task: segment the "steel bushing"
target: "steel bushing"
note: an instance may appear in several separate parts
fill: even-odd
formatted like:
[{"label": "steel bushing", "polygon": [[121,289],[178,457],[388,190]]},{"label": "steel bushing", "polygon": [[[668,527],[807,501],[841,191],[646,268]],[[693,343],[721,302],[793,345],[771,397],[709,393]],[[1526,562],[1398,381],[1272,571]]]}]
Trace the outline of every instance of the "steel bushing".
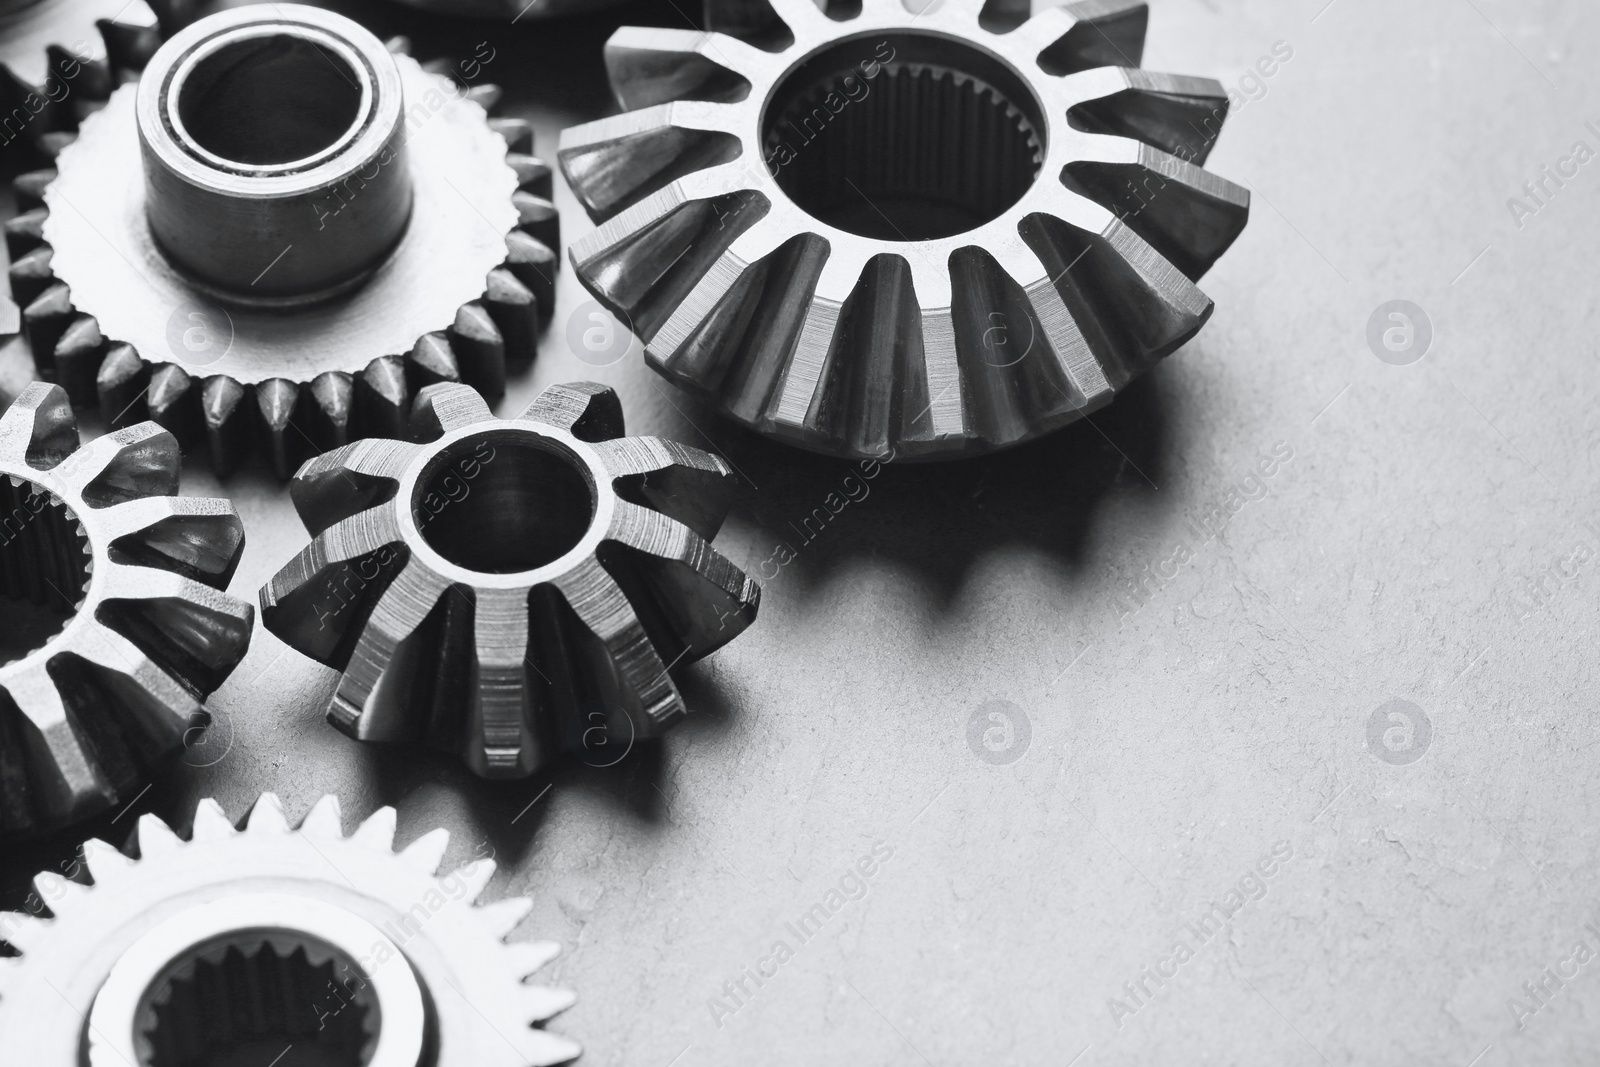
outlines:
[{"label": "steel bushing", "polygon": [[323,797],[293,832],[275,795],[260,796],[243,831],[236,830],[214,800],[200,801],[188,842],[152,814],[138,820],[136,861],[99,840],[86,843],[80,863],[94,877],[92,888],[52,872],[38,875],[27,913],[0,913],[0,936],[21,954],[0,960],[0,1021],[9,1062],[37,1067],[176,1067],[193,1064],[278,1062],[327,1064],[342,1067],[544,1067],[577,1057],[579,1046],[540,1027],[574,1001],[567,992],[523,983],[560,951],[554,943],[504,941],[533,905],[525,896],[474,905],[496,868],[492,858],[479,858],[441,877],[436,875],[449,839],[446,830],[434,830],[394,853],[395,810],[383,807],[346,837],[335,797]]},{"label": "steel bushing", "polygon": [[590,760],[619,760],[636,739],[654,737],[686,713],[671,671],[721,647],[755,621],[760,587],[710,546],[731,502],[733,474],[719,458],[657,437],[624,437],[621,406],[611,389],[584,383],[548,388],[517,419],[495,419],[480,396],[465,386],[432,386],[420,395],[415,420],[424,443],[375,440],[357,443],[308,462],[291,483],[291,495],[313,541],[260,591],[264,624],[289,645],[343,674],[328,708],[329,722],[356,739],[424,744],[458,756],[479,776],[524,778],[562,752],[583,751]]},{"label": "steel bushing", "polygon": [[157,769],[199,736],[209,720],[201,703],[231,672],[247,650],[254,616],[252,604],[224,593],[243,550],[244,530],[232,505],[224,500],[177,496],[180,456],[173,436],[151,422],[106,434],[80,448],[73,412],[61,388],[35,382],[0,417],[0,603],[8,619],[0,645],[0,837],[36,835],[74,823],[131,799]]},{"label": "steel bushing", "polygon": [[1248,192],[1201,169],[1227,114],[1227,95],[1217,81],[1138,70],[1146,21],[1144,3],[1093,0],[1046,8],[1017,25],[993,22],[980,0],[949,0],[912,12],[899,0],[863,0],[856,14],[822,11],[813,0],[723,1],[713,6],[755,37],[750,41],[722,33],[623,27],[605,47],[611,84],[626,113],[564,131],[559,164],[598,228],[572,244],[570,259],[587,289],[645,340],[649,365],[752,429],[818,451],[858,457],[929,459],[983,452],[1027,441],[1084,416],[1197,333],[1213,309],[1195,283],[1240,233],[1248,216]]},{"label": "steel bushing", "polygon": [[60,155],[55,176],[26,175],[19,192],[25,207],[36,193],[43,203],[8,229],[15,261],[10,274],[35,360],[79,404],[96,403],[113,426],[150,415],[186,443],[204,438],[217,469],[231,471],[258,440],[281,477],[307,456],[364,436],[402,436],[411,395],[432,382],[464,380],[493,396],[503,392],[507,359],[532,357],[541,318],[553,302],[557,225],[548,168],[532,157],[528,124],[491,120],[493,48],[435,74],[338,14],[304,6],[274,4],[231,9],[195,22],[158,50],[138,85],[120,88]]}]

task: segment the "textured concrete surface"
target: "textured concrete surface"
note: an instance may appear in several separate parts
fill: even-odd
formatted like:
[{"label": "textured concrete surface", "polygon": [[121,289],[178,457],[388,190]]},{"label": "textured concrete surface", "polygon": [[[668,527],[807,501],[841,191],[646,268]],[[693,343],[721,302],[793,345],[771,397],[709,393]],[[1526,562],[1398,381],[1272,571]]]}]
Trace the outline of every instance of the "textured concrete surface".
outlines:
[{"label": "textured concrete surface", "polygon": [[[570,354],[564,324],[588,301],[567,270],[543,356],[501,406],[512,410],[546,383],[588,377],[621,388],[632,431],[674,435],[725,454],[749,484],[718,546],[768,581],[760,622],[684,679],[694,715],[663,744],[609,767],[494,788],[430,757],[360,748],[321,722],[327,676],[265,634],[216,702],[215,738],[137,804],[180,821],[208,793],[241,818],[259,790],[276,789],[297,819],[322,792],[340,791],[348,825],[382,802],[399,805],[402,841],[440,824],[453,831],[452,862],[493,853],[503,866],[488,892],[535,897],[521,934],[560,940],[565,952],[546,974],[580,997],[554,1027],[586,1044],[585,1063],[653,1067],[750,1064],[1423,1064],[1447,1067],[1593,1063],[1600,1047],[1600,924],[1595,641],[1600,580],[1600,380],[1594,354],[1600,161],[1578,164],[1575,144],[1600,152],[1600,10],[1579,0],[1153,0],[1147,67],[1219,77],[1241,95],[1210,168],[1255,190],[1252,225],[1203,284],[1218,310],[1200,337],[1112,407],[1074,430],[1016,453],[934,469],[884,469],[809,542],[794,527],[854,472],[732,430],[658,382],[636,358],[592,368]],[[595,57],[608,26],[449,26],[374,4],[344,9],[415,36],[424,57],[490,39],[505,58],[489,67],[552,153],[555,129],[608,108]],[[231,480],[251,537],[235,590],[252,591],[304,541],[285,497],[263,473]],[[1420,306],[1434,333],[1425,358],[1397,366],[1368,347],[1368,319],[1394,299]],[[70,853],[66,840],[3,861],[13,907],[25,873]],[[1294,52],[1268,79],[1249,73],[1281,41]],[[671,4],[634,6],[632,18],[682,24]],[[562,187],[568,238],[589,228]],[[197,463],[186,491],[218,489]],[[125,836],[131,813],[100,832]]]}]

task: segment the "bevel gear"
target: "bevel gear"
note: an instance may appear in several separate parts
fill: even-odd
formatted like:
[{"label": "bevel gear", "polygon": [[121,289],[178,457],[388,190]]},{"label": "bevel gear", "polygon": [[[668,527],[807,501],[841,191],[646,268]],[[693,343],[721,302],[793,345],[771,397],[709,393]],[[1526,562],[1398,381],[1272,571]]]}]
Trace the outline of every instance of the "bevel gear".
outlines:
[{"label": "bevel gear", "polygon": [[242,525],[230,501],[177,496],[180,455],[173,436],[150,422],[112,432],[81,447],[68,398],[58,386],[34,382],[0,418],[0,600],[8,620],[0,647],[0,837],[36,835],[86,818],[126,800],[207,724],[202,700],[226,679],[249,647],[254,605],[224,593],[245,545]]},{"label": "bevel gear", "polygon": [[273,1062],[295,1045],[321,1063],[366,1067],[538,1067],[566,1062],[580,1053],[577,1044],[538,1027],[573,1002],[571,994],[522,982],[559,953],[556,943],[504,941],[533,905],[525,896],[474,905],[496,868],[492,858],[479,858],[441,878],[436,876],[450,836],[439,828],[394,853],[395,809],[381,808],[345,837],[337,799],[325,795],[292,832],[276,795],[260,796],[243,831],[236,830],[215,800],[200,801],[187,842],[153,814],[141,815],[135,835],[141,858],[133,861],[105,842],[90,840],[82,851],[92,887],[47,871],[35,879],[37,903],[48,906],[54,917],[0,912],[0,937],[21,954],[0,960],[0,1021],[8,1062],[37,1067],[165,1067],[241,1055],[225,1062]]},{"label": "bevel gear", "polygon": [[60,155],[57,171],[26,174],[16,182],[24,214],[7,227],[11,284],[40,373],[61,383],[77,405],[95,403],[112,426],[151,416],[188,444],[204,437],[218,472],[232,471],[259,438],[276,473],[286,478],[305,456],[366,436],[402,436],[410,399],[426,383],[463,380],[494,396],[504,391],[507,358],[531,359],[541,324],[553,304],[558,223],[548,166],[531,156],[532,132],[526,121],[486,118],[500,91],[488,83],[460,90],[461,78],[478,78],[496,58],[492,47],[455,66],[416,63],[398,40],[393,55],[365,29],[337,14],[296,4],[234,8],[197,21],[160,48],[138,85],[121,87]]},{"label": "bevel gear", "polygon": [[190,19],[192,2],[185,0],[0,0],[0,151],[25,142],[50,158],[72,139],[80,120],[105,103],[115,87],[144,68],[164,37],[176,32]]},{"label": "bevel gear", "polygon": [[419,395],[413,423],[424,444],[371,439],[310,460],[291,483],[291,496],[314,541],[261,589],[262,623],[291,646],[343,674],[328,710],[329,722],[356,739],[422,743],[455,754],[482,777],[525,777],[565,750],[613,763],[639,738],[656,736],[686,712],[670,670],[718,649],[755,621],[760,587],[710,546],[731,502],[734,475],[720,459],[696,449],[653,437],[625,437],[620,403],[612,390],[588,382],[547,388],[518,419],[496,419],[477,393],[464,386],[432,386]]},{"label": "bevel gear", "polygon": [[914,14],[899,0],[861,0],[856,15],[808,0],[719,0],[712,16],[753,35],[754,43],[724,33],[624,27],[605,46],[611,84],[626,114],[567,129],[560,140],[559,165],[598,228],[571,245],[570,258],[585,288],[643,337],[650,366],[752,429],[814,450],[857,457],[932,459],[984,452],[1027,441],[1084,416],[1194,335],[1213,311],[1195,282],[1236,238],[1248,218],[1248,192],[1201,169],[1228,112],[1225,90],[1215,81],[1139,70],[1147,5],[1123,0],[1083,0],[1021,18],[1016,1],[945,0]]}]

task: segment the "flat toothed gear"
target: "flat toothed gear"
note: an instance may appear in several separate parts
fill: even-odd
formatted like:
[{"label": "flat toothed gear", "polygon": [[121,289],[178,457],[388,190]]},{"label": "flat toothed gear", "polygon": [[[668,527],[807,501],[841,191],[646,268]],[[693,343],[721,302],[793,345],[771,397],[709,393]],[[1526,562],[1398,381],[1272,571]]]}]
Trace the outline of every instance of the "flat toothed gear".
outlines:
[{"label": "flat toothed gear", "polygon": [[282,478],[312,454],[367,436],[402,437],[412,397],[426,384],[460,380],[496,397],[504,390],[507,361],[530,360],[553,301],[559,230],[549,167],[532,156],[532,128],[524,121],[489,118],[500,91],[487,81],[498,58],[492,45],[454,63],[417,63],[399,38],[388,46],[344,16],[297,4],[236,7],[196,21],[158,49],[139,82],[118,89],[57,158],[56,170],[24,174],[16,184],[22,215],[7,227],[11,286],[40,376],[61,383],[77,406],[96,404],[111,426],[153,417],[187,445],[205,441],[214,469],[227,474],[257,448]]},{"label": "flat toothed gear", "polygon": [[180,455],[172,435],[150,422],[112,432],[79,447],[76,421],[61,388],[35,382],[0,416],[0,607],[7,619],[0,641],[0,838],[37,836],[128,802],[143,789],[154,771],[199,737],[208,720],[201,702],[230,675],[249,647],[254,605],[225,593],[244,547],[244,530],[231,502],[177,495]]},{"label": "flat toothed gear", "polygon": [[1247,191],[1202,169],[1228,111],[1226,92],[1218,81],[1139,70],[1148,12],[1143,2],[1088,0],[1057,6],[1011,0],[953,0],[915,5],[896,0],[820,5],[812,0],[709,0],[710,32],[624,27],[604,50],[613,90],[626,113],[564,130],[557,158],[569,184],[599,227],[571,245],[570,259],[585,287],[643,338],[650,366],[743,425],[810,450],[861,458],[936,459],[986,452],[1025,442],[1081,418],[1196,334],[1213,310],[1195,283],[1243,230],[1250,205]]},{"label": "flat toothed gear", "polygon": [[496,868],[492,859],[479,858],[442,877],[436,875],[448,842],[447,830],[434,830],[394,853],[395,810],[381,808],[345,837],[337,799],[325,795],[292,832],[276,795],[260,796],[244,830],[236,830],[215,800],[202,800],[194,815],[192,839],[185,841],[153,814],[141,816],[135,835],[140,858],[134,861],[103,841],[91,840],[82,850],[92,887],[47,872],[34,879],[38,898],[53,917],[0,912],[0,937],[21,955],[0,960],[0,1032],[6,1035],[6,1062],[39,1067],[161,1067],[197,1063],[268,1063],[292,1046],[302,1062],[351,1067],[540,1067],[568,1062],[581,1051],[576,1044],[541,1027],[574,1001],[570,993],[525,982],[560,951],[555,943],[505,941],[533,904],[522,897],[475,905]]},{"label": "flat toothed gear", "polygon": [[328,708],[329,722],[356,739],[424,744],[458,756],[479,776],[526,777],[562,752],[582,752],[586,761],[616,762],[638,738],[654,737],[686,713],[671,671],[708,654],[743,632],[758,614],[759,586],[709,545],[731,505],[734,476],[720,458],[658,437],[625,437],[620,402],[610,388],[580,383],[547,388],[519,418],[498,420],[475,391],[463,386],[431,386],[420,394],[412,422],[423,444],[373,440],[354,444],[307,462],[291,484],[291,496],[313,542],[261,589],[262,623],[291,646],[343,674]]}]

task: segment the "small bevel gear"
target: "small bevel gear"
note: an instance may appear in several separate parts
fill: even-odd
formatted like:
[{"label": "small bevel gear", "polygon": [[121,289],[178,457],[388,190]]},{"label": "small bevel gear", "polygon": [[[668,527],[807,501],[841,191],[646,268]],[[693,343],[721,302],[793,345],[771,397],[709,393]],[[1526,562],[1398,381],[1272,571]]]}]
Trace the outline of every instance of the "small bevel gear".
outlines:
[{"label": "small bevel gear", "polygon": [[424,744],[459,756],[479,776],[525,778],[562,751],[615,762],[637,738],[654,737],[686,712],[670,670],[717,650],[755,621],[760,587],[709,545],[730,507],[734,477],[722,460],[699,450],[654,437],[625,437],[621,407],[613,390],[589,383],[548,387],[518,419],[495,419],[480,396],[465,386],[433,386],[419,394],[413,427],[426,444],[371,439],[310,460],[291,482],[291,496],[314,541],[260,590],[263,624],[289,645],[343,674],[328,710],[329,722],[356,739]]},{"label": "small bevel gear", "polygon": [[721,0],[712,10],[757,42],[722,33],[624,27],[605,46],[611,84],[627,113],[568,129],[562,134],[559,165],[598,228],[573,244],[570,257],[583,285],[645,340],[649,365],[756,431],[814,450],[857,457],[929,459],[989,451],[1026,441],[1080,418],[1193,336],[1209,317],[1213,304],[1194,284],[1240,233],[1248,217],[1248,192],[1201,169],[1227,114],[1227,95],[1217,81],[1138,70],[1147,16],[1144,2],[1092,0],[1044,8],[1018,24],[1007,17],[1018,4],[946,0],[912,14],[900,0],[860,0],[855,15],[806,0]]},{"label": "small bevel gear", "polygon": [[402,436],[411,396],[428,383],[463,380],[495,397],[504,391],[507,358],[529,360],[553,300],[559,229],[549,167],[533,157],[529,124],[486,117],[500,90],[486,83],[461,88],[493,67],[496,51],[485,43],[469,60],[425,67],[339,14],[299,5],[270,4],[231,9],[197,21],[160,48],[138,84],[120,88],[59,156],[56,170],[26,174],[16,182],[23,215],[7,227],[11,285],[40,374],[63,385],[77,405],[96,403],[111,426],[154,417],[185,444],[204,438],[217,471],[230,472],[259,439],[275,472],[286,478],[309,455],[367,436]]},{"label": "small bevel gear", "polygon": [[142,70],[165,37],[174,33],[190,19],[192,2],[185,0],[0,0],[0,150],[27,143],[50,158],[71,141],[80,120],[103,105],[115,87]]},{"label": "small bevel gear", "polygon": [[474,905],[496,868],[492,858],[478,858],[442,877],[436,876],[450,836],[439,828],[394,853],[395,809],[381,808],[345,837],[337,799],[325,795],[292,832],[276,795],[260,796],[243,831],[236,830],[215,800],[200,801],[187,842],[153,814],[140,816],[135,861],[98,839],[85,844],[81,864],[93,879],[92,887],[48,871],[35,878],[36,898],[54,917],[0,912],[0,937],[21,954],[0,960],[0,1032],[5,1034],[6,1062],[33,1067],[167,1067],[203,1063],[275,1063],[291,1046],[298,1051],[285,1062],[367,1067],[544,1067],[569,1061],[581,1052],[577,1044],[540,1027],[574,1001],[570,993],[523,982],[559,953],[556,943],[505,941],[534,903],[524,896]]},{"label": "small bevel gear", "polygon": [[34,382],[0,418],[0,604],[8,619],[0,645],[0,837],[32,836],[84,819],[132,797],[160,764],[178,753],[209,722],[201,701],[228,677],[248,649],[255,606],[225,593],[245,545],[243,528],[232,504],[225,500],[177,496],[180,456],[172,435],[150,422],[109,433],[80,447],[73,412],[61,388]]}]

